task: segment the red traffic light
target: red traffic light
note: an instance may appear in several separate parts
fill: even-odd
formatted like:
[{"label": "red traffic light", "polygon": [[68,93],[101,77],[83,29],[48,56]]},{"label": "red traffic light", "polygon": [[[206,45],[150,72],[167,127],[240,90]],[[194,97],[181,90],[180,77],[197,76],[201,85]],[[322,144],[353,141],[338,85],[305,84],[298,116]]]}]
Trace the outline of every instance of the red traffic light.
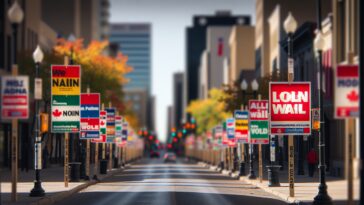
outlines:
[{"label": "red traffic light", "polygon": [[172,144],[168,144],[167,147],[169,149],[173,148],[172,147]]},{"label": "red traffic light", "polygon": [[179,140],[177,138],[173,138],[173,142],[177,142]]}]

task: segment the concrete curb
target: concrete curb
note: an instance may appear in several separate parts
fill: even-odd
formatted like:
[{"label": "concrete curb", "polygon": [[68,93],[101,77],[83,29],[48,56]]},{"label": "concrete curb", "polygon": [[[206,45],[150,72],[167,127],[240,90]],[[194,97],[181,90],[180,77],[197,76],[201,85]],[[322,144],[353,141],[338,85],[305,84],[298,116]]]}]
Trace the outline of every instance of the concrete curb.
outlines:
[{"label": "concrete curb", "polygon": [[[269,193],[278,197],[287,202],[291,204],[298,204],[302,205],[307,203],[305,201],[301,201],[289,196],[289,195],[270,189],[272,188],[267,187],[262,184],[257,180],[250,180],[245,177],[242,177],[236,176],[236,173],[232,173],[229,171],[225,169],[221,171],[221,173],[222,175],[229,176],[233,178],[237,178],[238,180],[243,181],[246,183],[248,183],[257,187]],[[206,163],[200,162],[197,163],[202,166],[205,167]]]},{"label": "concrete curb", "polygon": [[[34,202],[30,203],[30,205],[50,205],[60,201],[68,197],[69,197],[75,193],[76,193],[90,186],[98,183],[105,179],[110,177],[123,171],[126,168],[120,168],[112,171],[105,175],[98,175],[99,179],[99,181],[93,181],[95,180],[84,182],[86,183],[81,184],[70,190],[55,194],[50,196],[46,196]],[[131,165],[126,165],[126,167],[130,166]]]},{"label": "concrete curb", "polygon": [[303,202],[294,198],[295,197],[290,197],[289,195],[285,194],[282,193],[271,189],[271,188],[265,186],[257,180],[251,180],[241,176],[239,180],[251,184],[260,188],[265,191],[274,195],[284,200],[289,203],[294,204],[302,204]]}]

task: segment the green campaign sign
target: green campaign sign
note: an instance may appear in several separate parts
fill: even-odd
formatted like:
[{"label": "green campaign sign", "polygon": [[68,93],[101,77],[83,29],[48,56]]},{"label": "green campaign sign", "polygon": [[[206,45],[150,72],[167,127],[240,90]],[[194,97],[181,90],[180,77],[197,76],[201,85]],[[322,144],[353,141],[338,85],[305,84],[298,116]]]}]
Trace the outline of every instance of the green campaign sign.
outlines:
[{"label": "green campaign sign", "polygon": [[250,124],[250,129],[251,143],[254,144],[269,144],[269,135],[268,137],[269,131],[269,126],[268,121],[251,121]]}]

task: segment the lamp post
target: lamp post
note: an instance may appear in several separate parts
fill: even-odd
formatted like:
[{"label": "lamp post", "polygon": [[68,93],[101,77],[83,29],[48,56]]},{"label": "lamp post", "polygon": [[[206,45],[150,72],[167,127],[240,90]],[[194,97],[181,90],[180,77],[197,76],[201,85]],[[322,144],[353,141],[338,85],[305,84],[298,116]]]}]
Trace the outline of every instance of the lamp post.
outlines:
[{"label": "lamp post", "polygon": [[[297,23],[293,16],[292,15],[290,11],[283,25],[288,37],[287,39],[288,49],[288,82],[293,82],[294,80],[294,68],[293,49],[293,41],[292,37],[297,28]],[[289,134],[288,139],[288,150],[289,154],[288,155],[289,157],[288,162],[289,174],[288,178],[290,183],[289,186],[290,187],[289,191],[289,195],[290,197],[294,197],[294,136]]]},{"label": "lamp post", "polygon": [[[256,179],[256,177],[253,167],[254,160],[253,159],[253,154],[254,150],[253,149],[254,147],[255,146],[250,143],[249,145],[250,145],[249,149],[250,153],[250,169],[249,173],[250,171],[248,178],[251,179]],[[257,93],[259,86],[259,85],[256,79],[255,79],[251,82],[251,86],[253,91],[252,95],[253,93],[253,98],[256,99],[257,97]]]},{"label": "lamp post", "polygon": [[324,109],[323,105],[324,100],[323,83],[323,76],[322,55],[322,51],[325,45],[324,39],[321,34],[321,30],[320,26],[317,35],[314,41],[314,45],[318,55],[317,56],[319,72],[319,77],[320,81],[318,86],[320,94],[319,95],[320,119],[319,143],[319,173],[320,183],[318,188],[319,190],[318,194],[315,197],[313,203],[315,205],[321,204],[327,205],[331,205],[332,203],[331,197],[328,195],[326,181],[326,176],[325,148],[325,142],[324,113]]},{"label": "lamp post", "polygon": [[[40,179],[40,173],[42,166],[41,156],[42,150],[42,145],[40,133],[40,122],[39,103],[40,99],[35,97],[34,101],[35,101],[34,111],[36,123],[36,126],[34,134],[35,143],[34,148],[35,146],[35,153],[34,157],[35,163],[35,177],[34,186],[29,195],[32,197],[40,197],[45,195],[45,191],[42,187]],[[35,63],[35,82],[40,79],[39,78],[39,68],[44,56],[42,51],[38,45],[36,49],[33,54],[33,59]],[[36,86],[35,84],[35,88],[36,90]]]},{"label": "lamp post", "polygon": [[[244,176],[246,175],[245,168],[245,151],[244,154],[241,155],[240,167],[239,171],[239,176]],[[244,78],[240,85],[242,92],[243,102],[244,107],[245,105],[245,98],[246,92],[248,85],[245,79]],[[248,150],[246,149],[245,148],[245,144],[241,145],[244,146],[244,150]]]},{"label": "lamp post", "polygon": [[8,13],[8,17],[12,27],[13,37],[12,45],[13,51],[11,55],[12,59],[11,63],[16,64],[17,60],[16,58],[17,52],[17,33],[19,24],[23,21],[24,15],[24,14],[20,6],[16,0],[15,0],[11,7],[9,8]]}]

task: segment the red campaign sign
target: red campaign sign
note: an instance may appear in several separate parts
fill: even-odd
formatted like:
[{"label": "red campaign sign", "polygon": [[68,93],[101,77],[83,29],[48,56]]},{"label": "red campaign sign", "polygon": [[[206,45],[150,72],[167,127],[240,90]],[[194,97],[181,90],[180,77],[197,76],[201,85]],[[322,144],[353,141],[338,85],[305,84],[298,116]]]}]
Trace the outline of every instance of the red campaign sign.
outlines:
[{"label": "red campaign sign", "polygon": [[94,143],[105,143],[106,141],[106,135],[100,135],[100,138],[98,139],[92,139],[91,142]]},{"label": "red campaign sign", "polygon": [[311,86],[310,82],[270,82],[269,101],[269,110],[271,123],[270,124],[270,134],[275,135],[307,135],[311,134]]},{"label": "red campaign sign", "polygon": [[269,120],[268,117],[268,111],[269,101],[267,100],[249,100],[249,119],[253,121],[258,121],[262,120],[265,121]]},{"label": "red campaign sign", "polygon": [[359,118],[359,69],[358,65],[338,65],[336,70],[335,87],[335,96],[334,100],[335,110],[335,118],[339,119],[354,118]]},{"label": "red campaign sign", "polygon": [[66,77],[71,78],[79,78],[80,76],[80,72],[79,65],[70,65],[66,66],[64,65],[52,65],[52,78],[62,78]]},{"label": "red campaign sign", "polygon": [[90,118],[82,119],[81,117],[81,130],[88,131],[97,131],[98,133],[99,129],[99,119],[97,118]]},{"label": "red campaign sign", "polygon": [[222,136],[222,144],[224,145],[228,145],[229,140],[228,140],[226,131],[223,131]]},{"label": "red campaign sign", "polygon": [[237,143],[236,145],[236,140],[234,139],[228,139],[228,146],[231,147],[236,147]]}]

